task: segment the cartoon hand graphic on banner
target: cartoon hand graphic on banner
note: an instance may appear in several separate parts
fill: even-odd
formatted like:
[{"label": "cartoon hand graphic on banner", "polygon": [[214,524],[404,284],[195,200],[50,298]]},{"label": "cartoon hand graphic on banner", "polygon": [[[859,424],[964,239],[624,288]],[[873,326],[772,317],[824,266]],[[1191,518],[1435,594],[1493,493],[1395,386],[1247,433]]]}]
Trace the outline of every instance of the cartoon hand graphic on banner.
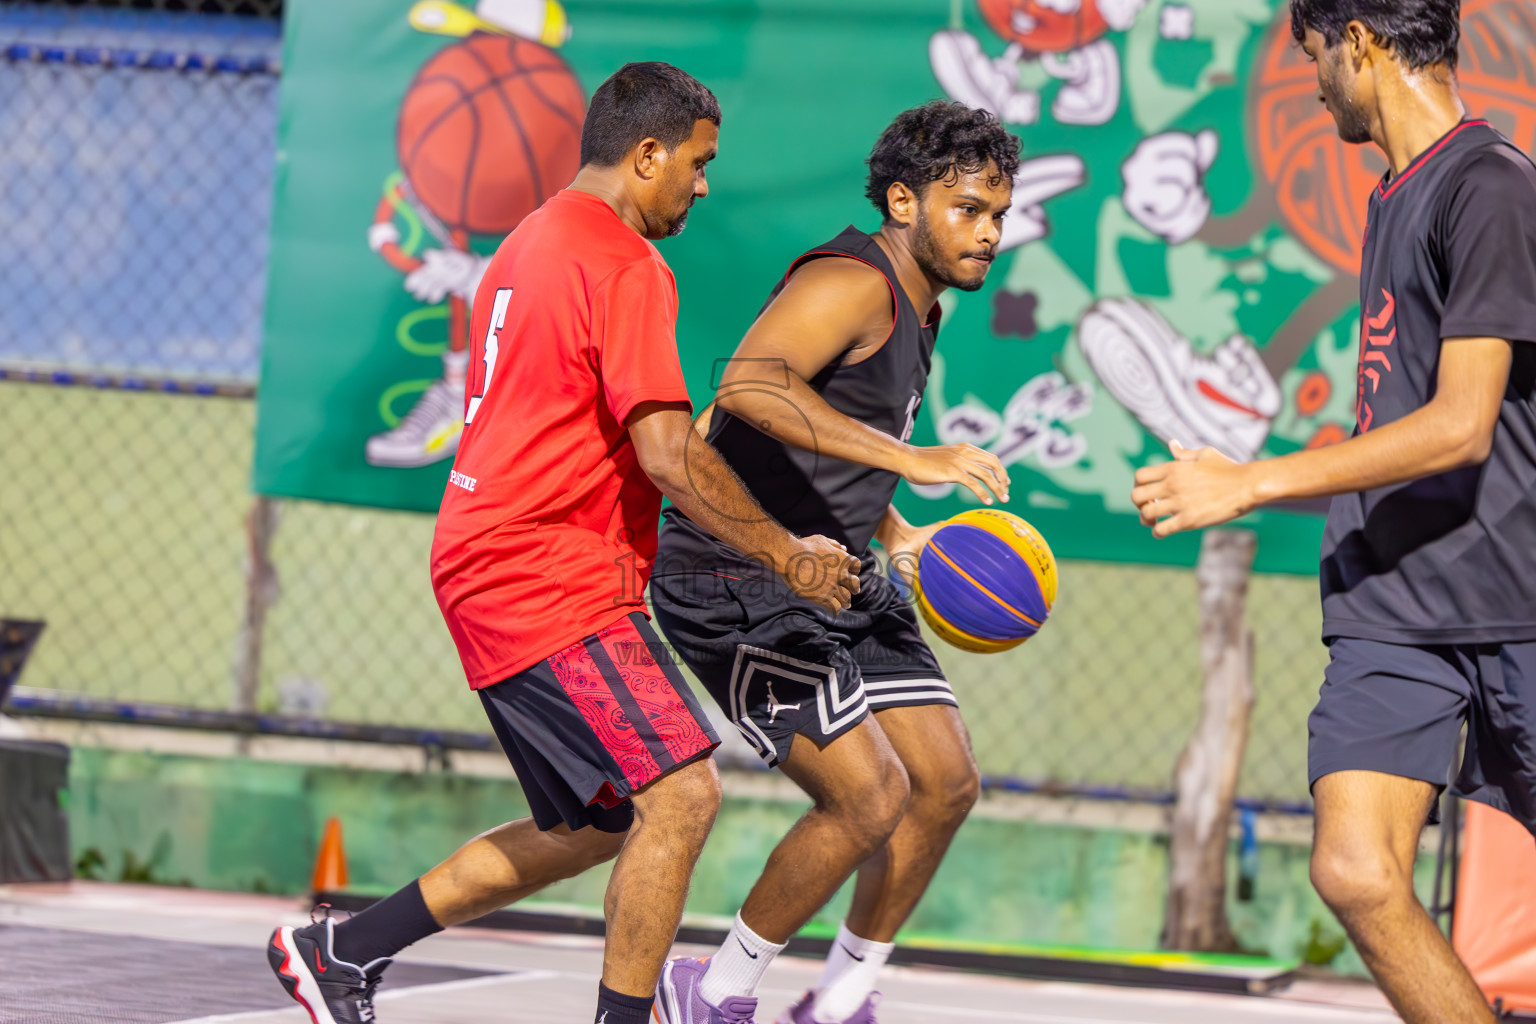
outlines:
[{"label": "cartoon hand graphic on banner", "polygon": [[1148,5],[1148,0],[1097,0],[1097,9],[1111,28],[1116,31],[1128,31],[1133,25],[1138,15]]},{"label": "cartoon hand graphic on banner", "polygon": [[1013,205],[1004,221],[998,251],[1006,251],[1041,239],[1049,235],[1049,226],[1043,205],[1045,201],[1080,187],[1087,179],[1083,159],[1071,153],[1041,157],[1023,162],[1015,176],[1013,187]]},{"label": "cartoon hand graphic on banner", "polygon": [[1215,131],[1207,129],[1194,136],[1178,131],[1144,138],[1121,169],[1125,187],[1123,198],[1124,208],[1139,224],[1171,244],[1179,244],[1192,238],[1204,224],[1211,210],[1211,202],[1204,184],[1205,176],[1219,154],[1220,140]]},{"label": "cartoon hand graphic on banner", "polygon": [[1100,39],[1069,52],[1045,54],[1040,57],[1040,69],[1064,83],[1052,104],[1052,112],[1058,123],[1087,126],[1103,125],[1111,120],[1119,108],[1122,78],[1119,54],[1113,43],[1106,39]]},{"label": "cartoon hand graphic on banner", "polygon": [[472,303],[475,292],[489,262],[489,258],[453,249],[427,249],[421,255],[422,265],[407,275],[404,283],[408,292],[419,301],[430,304],[440,303],[450,293]]},{"label": "cartoon hand graphic on banner", "polygon": [[987,56],[977,38],[965,31],[949,30],[936,33],[930,40],[930,61],[933,73],[950,98],[975,108],[988,110],[1005,123],[1025,125],[1037,123],[1040,111],[1040,98],[1036,91],[1019,87],[1019,64],[1026,52],[1017,44],[1010,44],[998,58]]}]

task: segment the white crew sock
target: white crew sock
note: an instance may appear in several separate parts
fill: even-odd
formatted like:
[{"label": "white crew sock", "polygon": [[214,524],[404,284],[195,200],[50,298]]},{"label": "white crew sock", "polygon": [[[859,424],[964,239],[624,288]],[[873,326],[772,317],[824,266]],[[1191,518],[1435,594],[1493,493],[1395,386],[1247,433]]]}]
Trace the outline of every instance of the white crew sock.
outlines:
[{"label": "white crew sock", "polygon": [[706,1001],[717,1006],[728,997],[753,997],[768,966],[785,945],[772,943],[760,937],[748,927],[738,912],[730,933],[720,949],[710,960],[706,973],[700,984],[700,993]]},{"label": "white crew sock", "polygon": [[894,949],[894,943],[875,942],[858,937],[842,924],[817,987],[812,1014],[816,1021],[826,1024],[839,1024],[853,1015],[874,990],[877,977]]}]

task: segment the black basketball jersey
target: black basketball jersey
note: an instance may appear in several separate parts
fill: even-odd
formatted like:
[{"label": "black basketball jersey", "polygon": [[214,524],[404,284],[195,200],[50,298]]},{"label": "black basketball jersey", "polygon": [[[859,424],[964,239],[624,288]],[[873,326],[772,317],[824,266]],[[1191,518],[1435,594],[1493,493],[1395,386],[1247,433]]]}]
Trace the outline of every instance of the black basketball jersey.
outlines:
[{"label": "black basketball jersey", "polygon": [[1322,550],[1321,578],[1325,637],[1345,636],[1409,644],[1499,643],[1536,640],[1536,343],[1536,166],[1487,122],[1466,120],[1397,175],[1383,181],[1370,198],[1360,284],[1362,322],[1357,387],[1357,434],[1377,429],[1424,406],[1435,394],[1443,338],[1496,337],[1514,341],[1511,373],[1487,462],[1400,485],[1333,498]]},{"label": "black basketball jersey", "polygon": [[[898,475],[786,445],[717,407],[707,436],[768,514],[798,536],[825,535],[842,543],[854,554],[864,554],[889,506],[899,481]],[[893,323],[888,339],[873,355],[849,365],[838,359],[807,383],[836,411],[900,439],[910,438],[926,385],[940,317],[937,304],[921,318],[900,286],[892,263],[872,236],[850,226],[835,238],[797,258],[770,295],[764,309],[780,294],[795,269],[814,259],[850,257],[871,266],[884,276],[892,293]],[[770,393],[775,387],[773,368],[764,367],[762,388]],[[679,520],[685,518],[674,508],[666,514]],[[777,387],[783,388],[783,368],[779,368]]]}]

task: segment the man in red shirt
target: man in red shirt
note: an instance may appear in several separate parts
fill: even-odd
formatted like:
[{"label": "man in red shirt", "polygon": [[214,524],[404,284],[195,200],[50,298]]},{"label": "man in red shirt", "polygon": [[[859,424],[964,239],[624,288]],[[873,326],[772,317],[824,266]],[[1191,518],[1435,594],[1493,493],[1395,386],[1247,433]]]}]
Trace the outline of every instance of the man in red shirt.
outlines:
[{"label": "man in red shirt", "polygon": [[[858,562],[833,540],[792,536],[763,512],[715,451],[696,435],[673,336],[678,300],[672,275],[651,241],[680,233],[694,200],[708,194],[705,169],[716,153],[721,110],[710,90],[670,64],[627,64],[595,92],[582,130],[582,168],[574,181],[508,235],[487,269],[474,304],[472,368],[463,435],[440,512],[432,552],[433,586],[467,673],[522,784],[532,814],[475,838],[423,877],[349,921],[276,930],[268,955],[282,983],[319,1024],[372,1021],[374,988],[393,954],[444,926],[468,921],[618,855],[607,895],[607,947],[595,1021],[642,1024],[681,915],[689,878],[720,804],[719,782],[710,755],[719,740],[649,625],[642,597],[656,549],[662,494],[716,536],[782,572],[799,594],[834,612],[847,606],[858,587]],[[723,1006],[721,1024],[751,1020]]]}]

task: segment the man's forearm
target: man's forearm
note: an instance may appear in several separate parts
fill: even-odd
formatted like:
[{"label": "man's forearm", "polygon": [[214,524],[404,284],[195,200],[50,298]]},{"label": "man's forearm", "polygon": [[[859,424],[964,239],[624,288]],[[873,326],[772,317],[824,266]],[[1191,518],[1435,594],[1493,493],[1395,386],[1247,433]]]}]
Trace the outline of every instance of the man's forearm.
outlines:
[{"label": "man's forearm", "polygon": [[793,536],[766,513],[729,466],[710,444],[694,433],[687,441],[681,459],[669,464],[667,469],[649,472],[652,480],[683,513],[719,539],[777,572],[782,570],[791,554]]},{"label": "man's forearm", "polygon": [[885,549],[890,550],[901,546],[911,533],[912,528],[893,504],[888,506],[887,512],[876,529],[875,538]]},{"label": "man's forearm", "polygon": [[1339,444],[1248,464],[1254,507],[1284,501],[1320,498],[1397,485],[1478,463],[1486,459],[1492,434],[1470,427],[1451,411],[1432,402],[1407,416]]},{"label": "man's forearm", "polygon": [[903,442],[879,430],[836,411],[804,380],[785,367],[788,389],[752,381],[724,382],[718,392],[715,404],[784,444],[824,456],[899,473],[907,447]]}]

